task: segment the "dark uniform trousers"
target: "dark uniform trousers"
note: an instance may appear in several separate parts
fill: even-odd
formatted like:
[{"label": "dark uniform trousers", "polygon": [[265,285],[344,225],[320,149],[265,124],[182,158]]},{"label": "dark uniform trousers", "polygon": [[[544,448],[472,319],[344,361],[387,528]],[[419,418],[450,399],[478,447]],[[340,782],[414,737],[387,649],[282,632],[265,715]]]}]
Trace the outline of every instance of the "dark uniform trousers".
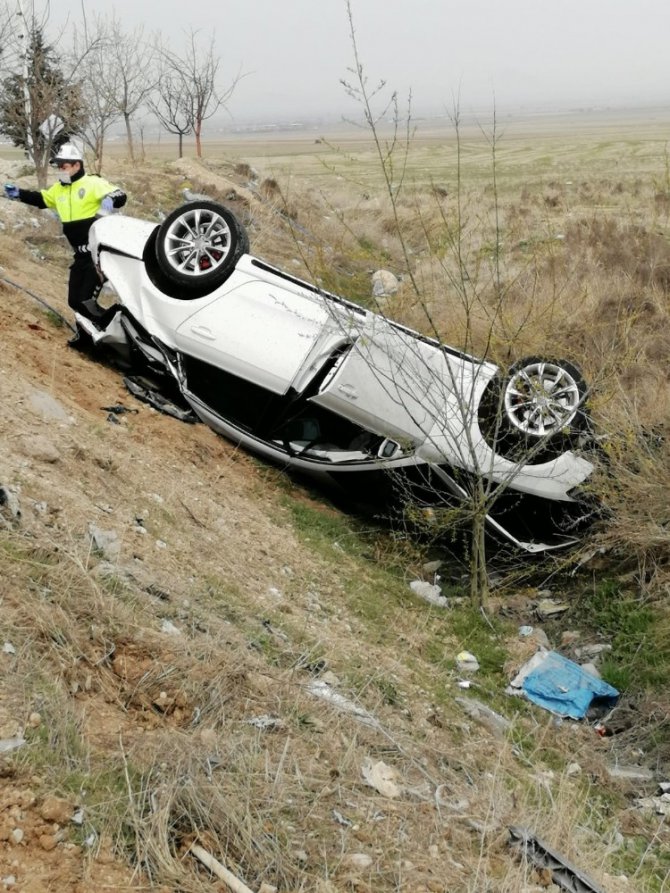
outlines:
[{"label": "dark uniform trousers", "polygon": [[68,290],[68,305],[72,310],[90,318],[95,319],[104,312],[97,304],[97,298],[100,292],[102,284],[93,262],[90,252],[84,252],[80,250],[75,253],[73,262],[70,267]]}]

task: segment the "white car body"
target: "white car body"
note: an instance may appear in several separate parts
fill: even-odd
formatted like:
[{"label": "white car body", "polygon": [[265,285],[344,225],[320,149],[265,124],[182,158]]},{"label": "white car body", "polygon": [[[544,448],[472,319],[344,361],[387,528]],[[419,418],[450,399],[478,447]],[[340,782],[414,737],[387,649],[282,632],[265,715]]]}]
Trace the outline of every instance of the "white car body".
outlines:
[{"label": "white car body", "polygon": [[[151,365],[165,369],[179,385],[180,392],[199,418],[227,438],[276,463],[357,489],[356,481],[401,472],[437,486],[436,505],[445,498],[466,498],[469,475],[531,500],[536,517],[543,504],[566,507],[575,502],[573,491],[590,477],[594,464],[570,448],[543,460],[531,454],[528,461],[509,458],[493,447],[480,426],[481,399],[492,381],[501,377],[497,366],[440,344],[373,312],[284,273],[246,252],[241,254],[223,282],[206,293],[184,298],[176,287],[167,294],[150,272],[147,247],[156,236],[157,224],[127,217],[107,216],[93,223],[89,242],[95,262],[118,296],[117,312],[102,327],[79,315],[78,322],[97,345],[125,351],[131,343]],[[535,538],[532,521],[522,527],[522,535],[490,514],[491,527],[525,550],[540,551],[573,543],[575,537],[560,529],[549,537]],[[318,435],[322,428],[340,434],[342,443]],[[249,408],[258,399],[258,419]],[[266,420],[275,413],[276,427]]]}]

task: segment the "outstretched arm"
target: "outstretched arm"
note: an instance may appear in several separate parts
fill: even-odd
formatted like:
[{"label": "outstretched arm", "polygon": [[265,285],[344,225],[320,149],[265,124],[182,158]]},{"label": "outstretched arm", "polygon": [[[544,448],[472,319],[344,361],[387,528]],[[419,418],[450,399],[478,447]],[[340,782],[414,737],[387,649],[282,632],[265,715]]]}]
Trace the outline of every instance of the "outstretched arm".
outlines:
[{"label": "outstretched arm", "polygon": [[4,187],[4,192],[6,197],[13,200],[18,200],[22,202],[40,208],[48,207],[41,191],[29,190],[21,189],[12,183],[7,183]]}]

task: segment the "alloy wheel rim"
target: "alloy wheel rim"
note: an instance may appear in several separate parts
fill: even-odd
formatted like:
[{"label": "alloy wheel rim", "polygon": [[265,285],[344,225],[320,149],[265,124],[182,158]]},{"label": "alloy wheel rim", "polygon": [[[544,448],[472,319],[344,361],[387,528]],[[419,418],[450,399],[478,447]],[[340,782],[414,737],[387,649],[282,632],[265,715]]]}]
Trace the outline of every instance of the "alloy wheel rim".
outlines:
[{"label": "alloy wheel rim", "polygon": [[195,208],[179,216],[168,229],[165,238],[165,254],[168,262],[177,272],[195,277],[207,275],[224,265],[231,249],[232,235],[229,225],[219,214],[207,209]]},{"label": "alloy wheel rim", "polygon": [[519,430],[528,436],[541,437],[551,435],[568,426],[574,418],[582,400],[578,383],[574,376],[564,368],[554,363],[540,361],[526,366],[514,373],[505,390],[505,408],[508,419]]}]

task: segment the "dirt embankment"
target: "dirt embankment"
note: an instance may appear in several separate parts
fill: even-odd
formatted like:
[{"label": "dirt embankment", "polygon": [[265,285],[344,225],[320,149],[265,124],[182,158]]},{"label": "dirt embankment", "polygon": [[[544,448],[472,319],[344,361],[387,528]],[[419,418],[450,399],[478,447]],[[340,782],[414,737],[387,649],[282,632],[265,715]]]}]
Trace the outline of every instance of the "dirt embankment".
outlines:
[{"label": "dirt embankment", "polygon": [[[591,729],[518,712],[515,738],[480,724],[457,705],[463,693],[452,659],[466,645],[445,614],[414,599],[404,582],[381,572],[374,550],[360,550],[335,514],[296,488],[291,495],[312,512],[314,531],[298,532],[284,503],[283,479],[201,426],[187,426],[131,398],[118,372],[68,350],[67,335],[26,292],[0,281],[0,485],[7,490],[0,532],[0,742],[11,742],[0,755],[0,885],[26,893],[146,889],[198,891],[226,889],[187,853],[196,839],[257,890],[357,893],[552,889],[547,874],[517,863],[506,844],[509,825],[533,825],[575,861],[604,879],[608,893],[635,888],[613,875],[614,830],[603,844],[600,821],[581,821],[629,793],[604,779],[610,744]],[[68,252],[54,223],[9,202],[0,206],[0,275],[48,300],[64,317]],[[624,809],[616,832],[635,840],[647,833],[639,814]],[[527,657],[517,642],[511,662]]]}]

